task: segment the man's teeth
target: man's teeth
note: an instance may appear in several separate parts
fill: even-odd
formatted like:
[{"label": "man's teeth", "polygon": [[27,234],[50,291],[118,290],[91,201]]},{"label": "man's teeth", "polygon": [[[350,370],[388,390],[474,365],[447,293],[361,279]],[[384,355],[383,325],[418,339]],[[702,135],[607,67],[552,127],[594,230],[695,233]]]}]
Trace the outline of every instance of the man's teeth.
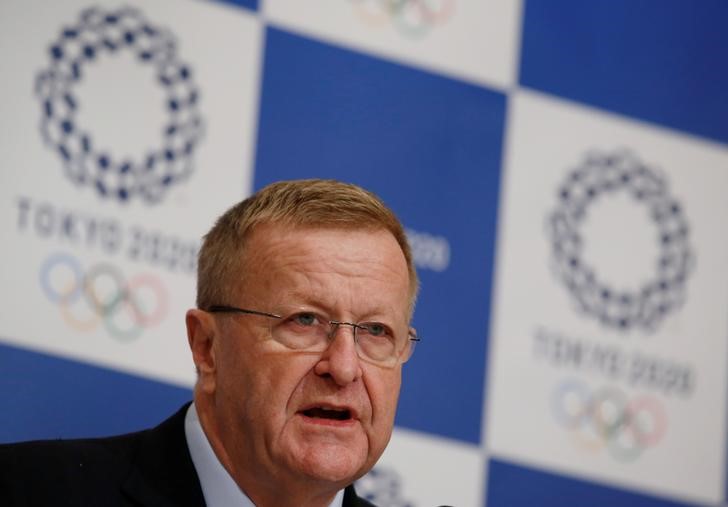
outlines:
[{"label": "man's teeth", "polygon": [[331,409],[319,407],[315,407],[307,410],[302,413],[309,417],[330,419],[341,420],[345,420],[350,418],[349,411],[344,409]]}]

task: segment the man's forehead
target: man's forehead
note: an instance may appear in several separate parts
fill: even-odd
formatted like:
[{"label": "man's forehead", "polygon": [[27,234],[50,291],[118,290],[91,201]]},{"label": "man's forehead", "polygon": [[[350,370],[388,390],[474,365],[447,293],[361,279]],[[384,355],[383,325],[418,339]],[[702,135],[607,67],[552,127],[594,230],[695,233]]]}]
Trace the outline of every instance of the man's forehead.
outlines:
[{"label": "man's forehead", "polygon": [[[382,261],[382,255],[393,262],[386,262],[392,267],[407,269],[406,260],[399,244],[391,232],[383,228],[345,228],[321,226],[299,226],[275,223],[258,224],[248,235],[240,252],[240,265],[261,263],[266,264],[276,264],[280,258],[285,262],[313,253],[318,255],[327,254],[318,258],[319,263],[336,261],[339,253],[346,253],[352,259],[365,264],[370,262],[374,263]],[[401,266],[397,266],[399,260],[403,261]],[[360,243],[355,249],[354,243]]]},{"label": "man's forehead", "polygon": [[383,234],[390,235],[394,240],[394,236],[391,231],[382,225],[371,223],[366,223],[358,224],[330,222],[314,223],[300,223],[284,221],[261,221],[250,227],[247,233],[246,242],[250,242],[251,238],[258,236],[260,238],[284,238],[291,233],[325,233],[335,234],[339,233],[352,234],[360,234],[376,236]]},{"label": "man's forehead", "polygon": [[[407,307],[409,299],[409,280],[406,262],[394,237],[385,229],[354,231],[322,227],[307,227],[301,228],[277,224],[267,224],[255,231],[255,235],[247,244],[245,253],[240,260],[242,289],[248,292],[270,289],[270,294],[257,294],[271,300],[269,304],[293,302],[299,304],[318,305],[324,309],[337,309],[348,306],[348,310],[384,313],[400,313],[399,306]],[[349,251],[354,256],[339,255],[342,243],[352,236],[363,243],[362,248]],[[308,239],[325,237],[334,234],[333,240],[320,243]],[[403,292],[401,302],[397,296],[397,279],[401,280]],[[331,289],[337,283],[341,283],[342,292]],[[320,250],[321,244],[326,244],[331,248]],[[356,300],[356,306],[349,301],[353,296]],[[374,255],[378,249],[381,255]]]},{"label": "man's forehead", "polygon": [[[364,227],[358,228],[327,226],[323,225],[317,226],[307,225],[303,226],[274,222],[266,222],[258,224],[248,232],[238,253],[238,266],[242,278],[256,278],[279,265],[294,262],[298,259],[309,262],[311,272],[317,271],[316,263],[323,268],[325,263],[336,262],[335,256],[346,246],[347,238],[359,243],[359,247],[350,247],[349,253],[355,252],[353,258],[358,262],[349,264],[376,267],[377,262],[391,272],[386,276],[408,278],[407,285],[411,284],[409,269],[404,253],[396,238],[388,229],[381,227]],[[361,273],[352,273],[352,276],[365,276]],[[317,257],[312,261],[310,257],[312,253]]]}]

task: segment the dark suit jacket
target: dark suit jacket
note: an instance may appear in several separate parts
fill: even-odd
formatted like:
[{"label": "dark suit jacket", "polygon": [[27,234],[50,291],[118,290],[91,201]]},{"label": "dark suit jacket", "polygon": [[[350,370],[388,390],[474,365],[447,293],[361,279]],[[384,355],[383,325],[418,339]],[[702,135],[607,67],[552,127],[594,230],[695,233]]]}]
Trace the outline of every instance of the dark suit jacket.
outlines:
[{"label": "dark suit jacket", "polygon": [[[186,444],[184,429],[186,406],[155,428],[131,434],[99,439],[41,441],[4,445],[0,445],[0,506],[48,506],[109,507],[152,506],[199,507],[205,504],[198,478]],[[370,503],[357,497],[352,486],[345,490],[344,507],[372,507]]]}]

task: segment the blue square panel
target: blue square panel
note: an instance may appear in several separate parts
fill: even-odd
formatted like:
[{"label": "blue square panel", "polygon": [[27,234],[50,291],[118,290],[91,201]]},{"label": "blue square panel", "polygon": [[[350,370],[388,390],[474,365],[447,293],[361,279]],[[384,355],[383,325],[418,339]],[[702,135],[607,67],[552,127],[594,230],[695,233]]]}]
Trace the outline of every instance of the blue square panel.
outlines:
[{"label": "blue square panel", "polygon": [[259,7],[259,0],[214,0],[219,2],[226,3],[239,7],[255,11],[257,11]]},{"label": "blue square panel", "polygon": [[276,180],[312,177],[334,178],[359,184],[381,196],[400,217],[412,238],[422,287],[414,322],[423,339],[411,361],[404,366],[404,382],[396,424],[471,442],[480,441],[481,420],[492,267],[504,118],[506,103],[504,95],[295,36],[276,29],[267,31],[255,181],[256,189]]},{"label": "blue square panel", "polygon": [[576,506],[605,507],[698,507],[698,504],[683,503],[570,478],[491,459],[488,466],[487,507],[553,507]]},{"label": "blue square panel", "polygon": [[625,115],[724,142],[728,142],[728,29],[728,3],[723,0],[708,0],[697,2],[681,0],[602,0],[585,2],[581,0],[556,0],[548,2],[527,1],[524,20],[520,84]]},{"label": "blue square panel", "polygon": [[192,399],[192,390],[58,357],[0,344],[0,390],[3,394],[4,409],[0,415],[0,443],[41,439],[97,437],[139,430],[154,426],[173,414],[184,403]]}]

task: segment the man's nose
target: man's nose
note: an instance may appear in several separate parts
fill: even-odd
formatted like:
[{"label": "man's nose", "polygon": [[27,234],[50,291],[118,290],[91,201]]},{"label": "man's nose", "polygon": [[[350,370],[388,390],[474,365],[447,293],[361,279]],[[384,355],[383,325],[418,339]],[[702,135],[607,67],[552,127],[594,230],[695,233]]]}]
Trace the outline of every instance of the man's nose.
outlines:
[{"label": "man's nose", "polygon": [[355,341],[355,328],[352,324],[346,323],[334,323],[332,328],[329,346],[323,353],[321,358],[315,367],[315,371],[318,375],[325,376],[330,376],[338,385],[343,386],[355,381],[362,376],[362,371]]}]

